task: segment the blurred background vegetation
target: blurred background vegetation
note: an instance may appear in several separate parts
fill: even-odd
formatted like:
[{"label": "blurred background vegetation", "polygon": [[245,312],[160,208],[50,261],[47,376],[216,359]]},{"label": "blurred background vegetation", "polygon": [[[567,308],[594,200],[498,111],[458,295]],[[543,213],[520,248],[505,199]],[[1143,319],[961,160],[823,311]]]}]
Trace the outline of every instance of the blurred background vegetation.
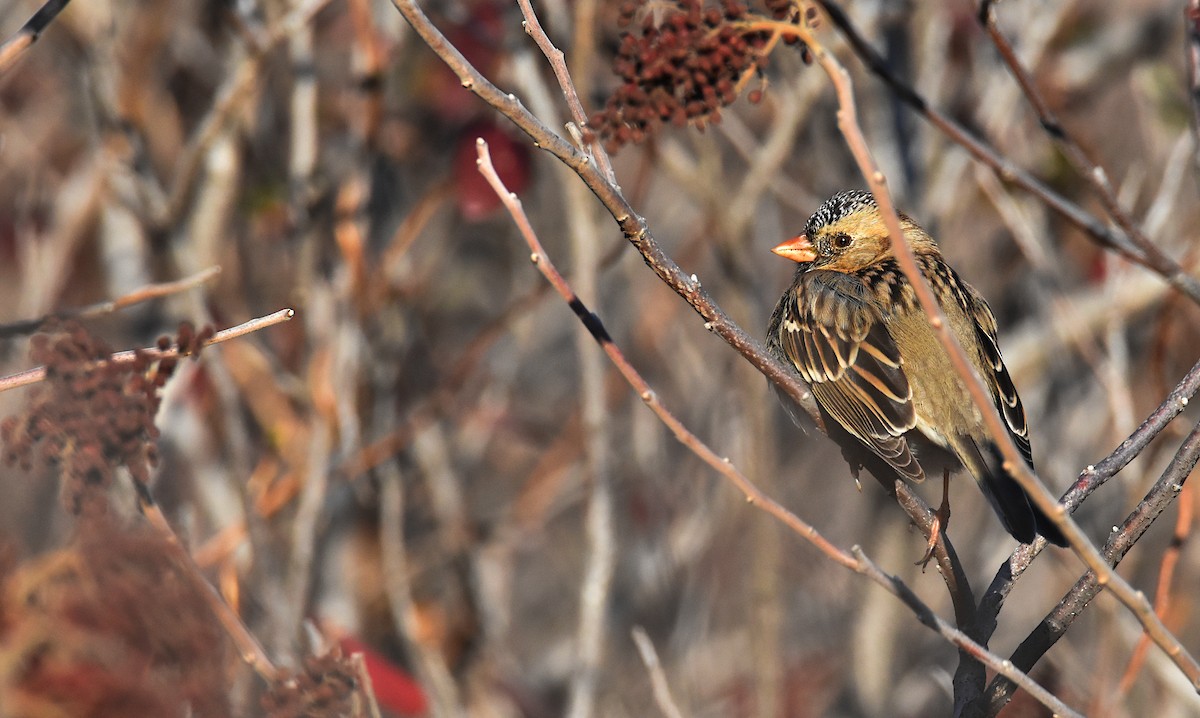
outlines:
[{"label": "blurred background vegetation", "polygon": [[[379,0],[183,2],[73,2],[0,79],[0,323],[37,318],[220,266],[220,274],[196,288],[86,322],[116,348],[147,346],[185,320],[222,328],[290,306],[294,321],[212,349],[178,369],[158,414],[160,462],[152,489],[192,555],[282,667],[314,651],[304,619],[328,637],[350,637],[423,682],[434,713],[455,705],[474,716],[651,715],[651,684],[630,632],[645,628],[682,712],[697,716],[946,716],[957,653],[882,590],[828,561],[757,511],[672,438],[614,372],[529,262],[529,253],[475,167],[475,138],[484,137],[548,250],[669,409],[759,484],[840,546],[858,544],[944,616],[951,613],[942,580],[913,566],[925,540],[873,481],[857,489],[835,446],[790,422],[760,374],[709,332],[688,306],[652,275],[579,181],[463,88],[388,3]],[[1150,272],[1103,251],[1041,202],[995,175],[897,101],[825,23],[821,37],[851,70],[865,134],[902,208],[932,232],[953,265],[989,299],[1001,326],[1001,345],[1030,417],[1035,463],[1056,494],[1126,437],[1200,355],[1200,310]],[[831,84],[794,46],[772,53],[761,102],[737,101],[703,130],[670,128],[615,155],[617,179],[665,248],[744,327],[759,337],[794,268],[768,252],[834,191],[865,186],[837,129]],[[998,22],[1064,126],[1110,175],[1125,206],[1153,241],[1196,273],[1197,167],[1183,5],[1159,1],[1038,3],[1022,0],[998,5]],[[1095,195],[1054,147],[978,23],[975,4],[852,0],[844,8],[861,32],[927,100],[1065,196],[1102,217]],[[1183,678],[1155,651],[1127,695],[1116,690],[1141,629],[1125,610],[1103,595],[1032,675],[1089,716],[1194,716],[1200,703]],[[440,0],[423,6],[467,58],[556,130],[568,116],[548,66],[507,0]],[[0,472],[0,524],[13,576],[71,541],[77,525],[60,503],[52,468]],[[617,2],[546,0],[535,5],[548,34],[566,54],[586,108],[599,109],[618,82],[609,67],[619,39]],[[1067,551],[1047,551],[1010,595],[992,650],[1007,656],[1082,571]],[[951,535],[973,583],[983,586],[1015,546],[966,479],[953,485]],[[1168,461],[1181,434],[1168,432],[1076,514],[1096,541],[1121,521]],[[1190,539],[1183,546],[1166,623],[1195,648],[1200,553]],[[1152,596],[1178,507],[1170,509],[1122,565],[1122,573]],[[229,710],[255,716],[259,686],[229,653]],[[0,349],[6,374],[29,368],[27,332],[5,331]],[[600,589],[596,641],[579,631],[585,575]],[[42,3],[16,0],[0,8],[0,35],[12,36]],[[28,398],[19,389],[0,396],[4,415],[19,412]],[[1004,715],[1043,715],[1020,696]]]}]

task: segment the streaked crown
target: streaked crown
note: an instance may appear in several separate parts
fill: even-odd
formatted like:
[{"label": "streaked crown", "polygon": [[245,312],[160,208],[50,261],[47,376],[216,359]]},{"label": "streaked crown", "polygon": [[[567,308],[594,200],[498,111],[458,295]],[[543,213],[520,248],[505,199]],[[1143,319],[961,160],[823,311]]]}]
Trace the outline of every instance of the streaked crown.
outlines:
[{"label": "streaked crown", "polygon": [[804,233],[811,238],[815,237],[819,229],[830,225],[867,207],[876,208],[877,204],[873,196],[870,192],[859,190],[850,190],[837,193],[824,202],[813,214],[807,222]]}]

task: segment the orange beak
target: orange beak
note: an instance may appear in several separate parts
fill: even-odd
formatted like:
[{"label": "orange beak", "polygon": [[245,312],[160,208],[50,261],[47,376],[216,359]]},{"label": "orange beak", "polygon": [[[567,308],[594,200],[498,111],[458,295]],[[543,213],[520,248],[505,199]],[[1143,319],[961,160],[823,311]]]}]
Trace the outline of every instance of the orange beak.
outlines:
[{"label": "orange beak", "polygon": [[772,248],[772,252],[787,259],[800,263],[811,262],[816,259],[816,254],[811,243],[805,235],[803,234],[785,241]]}]

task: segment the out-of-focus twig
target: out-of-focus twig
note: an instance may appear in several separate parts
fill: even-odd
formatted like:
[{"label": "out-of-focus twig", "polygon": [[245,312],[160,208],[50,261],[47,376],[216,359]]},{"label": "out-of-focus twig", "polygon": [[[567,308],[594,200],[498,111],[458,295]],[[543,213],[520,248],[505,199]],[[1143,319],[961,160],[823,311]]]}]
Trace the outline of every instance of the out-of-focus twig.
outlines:
[{"label": "out-of-focus twig", "polygon": [[1010,662],[998,660],[997,656],[939,617],[900,580],[883,572],[856,546],[849,552],[841,550],[821,535],[815,528],[765,494],[727,459],[723,459],[693,433],[660,402],[657,395],[631,364],[613,341],[599,317],[590,311],[558,272],[543,249],[516,195],[508,191],[491,163],[486,144],[481,138],[477,141],[480,169],[512,216],[531,251],[531,260],[565,301],[633,389],[685,447],[727,479],[745,496],[747,502],[780,521],[834,562],[868,577],[898,597],[911,608],[922,623],[997,673],[1015,679],[1038,700],[1059,715],[1079,715],[1023,673],[1014,671]]},{"label": "out-of-focus twig", "polygon": [[224,84],[218,91],[214,102],[208,113],[203,117],[181,155],[175,171],[162,216],[154,218],[160,226],[169,226],[181,213],[192,191],[205,152],[249,94],[255,80],[259,77],[260,65],[269,50],[302,28],[319,11],[331,0],[309,0],[300,6],[293,9],[265,34],[248,47],[245,55],[229,75]]},{"label": "out-of-focus twig", "polygon": [[655,701],[663,715],[667,718],[684,718],[682,713],[675,702],[658,656],[653,644],[646,632],[641,626],[635,626],[632,630],[632,636],[642,660],[650,677]]},{"label": "out-of-focus twig", "polygon": [[361,652],[356,652],[350,656],[359,684],[358,694],[365,703],[367,715],[371,718],[382,718],[382,714],[374,691],[373,682],[366,664],[365,655]]},{"label": "out-of-focus twig", "polygon": [[141,493],[142,512],[153,527],[177,550],[179,563],[235,644],[243,661],[250,665],[262,679],[271,684],[278,676],[278,671],[269,658],[262,646],[249,629],[202,574],[194,561],[182,544],[158,506],[145,488],[135,481],[135,486]]},{"label": "out-of-focus twig", "polygon": [[[1154,607],[1157,614],[1165,619],[1171,603],[1171,586],[1184,544],[1190,538],[1194,514],[1195,483],[1184,485],[1179,498],[1179,510],[1171,542],[1161,559],[1158,581],[1156,586]],[[1117,689],[1118,696],[1126,695],[1132,687],[1145,662],[1150,643],[1149,638],[1143,634],[1133,652]]]},{"label": "out-of-focus twig", "polygon": [[90,318],[112,313],[124,308],[153,299],[165,297],[194,288],[216,277],[221,271],[219,266],[213,266],[187,277],[175,281],[148,285],[137,289],[113,300],[108,300],[77,309],[62,310],[37,319],[25,320],[0,325],[0,339],[34,333],[52,319]]},{"label": "out-of-focus twig", "polygon": [[[206,342],[205,346],[222,343],[289,320],[295,316],[295,310],[288,308],[273,313],[218,332]],[[46,367],[37,367],[19,373],[0,378],[0,392],[34,384],[46,380]],[[152,346],[139,351],[153,359],[178,356],[178,349],[174,347],[162,350]],[[136,357],[134,349],[115,353],[105,361],[116,363],[126,363],[134,361]]]},{"label": "out-of-focus twig", "polygon": [[429,692],[432,715],[436,718],[464,715],[457,688],[441,652],[421,639],[413,599],[403,523],[404,497],[403,478],[395,467],[389,467],[382,482],[380,499],[381,511],[380,537],[385,591],[397,632],[414,658],[415,666],[422,684]]},{"label": "out-of-focus twig", "polygon": [[1191,107],[1191,123],[1193,132],[1197,138],[1195,145],[1196,161],[1200,164],[1200,0],[1188,0],[1184,12],[1186,36],[1185,50],[1188,81],[1189,98]]},{"label": "out-of-focus twig", "polygon": [[70,0],[48,0],[22,27],[15,35],[0,45],[0,73],[7,71],[16,61],[22,53],[35,43],[46,28],[66,6]]}]

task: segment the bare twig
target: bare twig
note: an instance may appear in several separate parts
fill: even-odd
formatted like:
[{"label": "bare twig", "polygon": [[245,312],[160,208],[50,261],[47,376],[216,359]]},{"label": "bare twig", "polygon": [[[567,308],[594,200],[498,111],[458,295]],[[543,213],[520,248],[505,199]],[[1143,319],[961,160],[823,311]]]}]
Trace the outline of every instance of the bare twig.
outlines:
[{"label": "bare twig", "polygon": [[266,682],[271,683],[278,677],[278,670],[270,660],[262,646],[242,621],[200,571],[195,562],[179,540],[166,518],[145,488],[135,482],[141,493],[142,511],[150,523],[177,551],[180,564],[194,585],[233,641],[239,652],[240,657]]},{"label": "bare twig", "polygon": [[371,718],[383,718],[374,690],[373,683],[362,652],[357,652],[352,654],[350,658],[359,682],[358,693],[362,700],[366,703],[367,713]]},{"label": "bare twig", "polygon": [[201,120],[178,161],[162,216],[154,218],[160,226],[169,226],[182,212],[191,193],[205,152],[219,135],[226,124],[249,95],[254,82],[259,76],[260,64],[268,52],[278,43],[296,33],[331,0],[309,0],[288,13],[267,33],[246,49],[246,53],[218,91],[214,102],[208,113]]},{"label": "bare twig", "polygon": [[415,660],[415,668],[423,686],[429,691],[431,714],[437,718],[464,715],[455,683],[440,651],[422,641],[413,604],[411,584],[403,525],[404,499],[403,479],[396,467],[389,467],[381,483],[380,509],[381,515],[380,537],[385,589],[396,631]]},{"label": "bare twig", "polygon": [[726,458],[721,458],[706,444],[696,436],[659,401],[655,392],[630,363],[613,341],[600,319],[587,308],[555,268],[541,245],[517,196],[507,190],[491,163],[486,144],[481,138],[477,143],[480,169],[510,213],[531,251],[531,260],[565,301],[633,389],[685,447],[731,482],[745,496],[746,501],[779,521],[806,540],[834,562],[867,576],[898,597],[913,610],[921,622],[984,665],[1031,688],[1030,694],[1059,715],[1079,715],[1020,671],[1016,671],[1008,661],[1003,661],[965,634],[940,618],[897,578],[884,574],[857,546],[850,552],[843,551],[827,540],[812,526],[765,494]]},{"label": "bare twig", "polygon": [[[566,100],[573,120],[581,130],[587,127],[588,119],[567,67],[564,53],[555,46],[546,34],[533,10],[530,0],[517,0],[522,12],[525,31],[531,36],[548,60],[558,81],[563,96]],[[588,147],[599,171],[610,184],[616,184],[616,178],[608,155],[598,137],[593,137]]]},{"label": "bare twig", "polygon": [[683,718],[683,714],[674,701],[671,691],[655,648],[645,630],[640,626],[635,626],[632,630],[632,636],[642,660],[650,677],[655,701],[663,715],[667,718]]},{"label": "bare twig", "polygon": [[37,41],[46,28],[66,6],[70,0],[48,0],[22,27],[15,35],[0,45],[0,73],[7,71],[14,64],[21,54]]},{"label": "bare twig", "polygon": [[[1162,558],[1155,593],[1154,609],[1159,616],[1165,618],[1171,603],[1171,586],[1183,547],[1190,536],[1194,515],[1193,497],[1196,490],[1196,484],[1185,484],[1179,498],[1179,510],[1171,542]],[[1118,695],[1124,695],[1128,693],[1141,670],[1145,662],[1150,643],[1149,637],[1143,634],[1133,652],[1117,689]]]},{"label": "bare twig", "polygon": [[0,325],[0,338],[24,335],[35,332],[52,319],[89,318],[112,313],[124,308],[143,302],[183,292],[198,286],[216,277],[221,271],[219,266],[213,266],[177,281],[148,285],[132,291],[116,299],[101,302],[77,309],[62,310],[37,319],[25,320]]},{"label": "bare twig", "polygon": [[[1169,394],[1160,406],[1153,411],[1134,432],[1109,455],[1096,464],[1087,466],[1062,498],[1062,503],[1072,510],[1101,485],[1122,470],[1148,446],[1183,410],[1200,389],[1200,362],[1197,362]],[[985,639],[990,636],[1002,604],[1016,580],[1024,571],[1035,556],[1045,547],[1041,544],[1020,547],[1001,568],[980,601],[978,616],[981,623],[980,632]]]},{"label": "bare twig", "polygon": [[[218,332],[206,342],[205,346],[222,343],[289,320],[295,316],[294,310],[287,308],[273,313]],[[0,392],[34,384],[46,380],[46,367],[37,367],[19,373],[0,378]],[[139,350],[145,355],[153,359],[178,356],[178,348],[174,347],[163,350],[152,347]],[[126,363],[134,361],[136,357],[134,349],[112,354],[106,361],[114,363]]]}]

